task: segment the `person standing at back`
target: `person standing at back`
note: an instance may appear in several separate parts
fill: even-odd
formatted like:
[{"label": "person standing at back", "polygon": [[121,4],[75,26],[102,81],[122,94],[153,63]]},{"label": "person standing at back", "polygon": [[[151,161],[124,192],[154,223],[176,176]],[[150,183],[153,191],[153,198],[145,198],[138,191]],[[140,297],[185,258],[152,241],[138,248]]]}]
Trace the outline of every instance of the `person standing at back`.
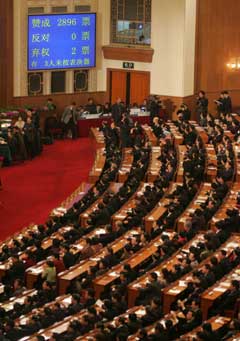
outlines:
[{"label": "person standing at back", "polygon": [[77,137],[77,120],[76,103],[72,101],[71,105],[67,106],[64,111],[62,116],[61,120],[63,124],[63,133],[65,137],[70,129],[72,135],[72,139],[76,139]]},{"label": "person standing at back", "polygon": [[225,115],[231,113],[232,113],[232,104],[231,97],[229,95],[228,91],[225,90],[223,93],[224,99],[223,97],[224,113]]},{"label": "person standing at back", "polygon": [[122,101],[120,97],[118,97],[116,103],[112,105],[112,117],[114,121],[115,124],[118,125],[120,124],[122,117],[122,115],[125,111],[124,104],[123,106]]},{"label": "person standing at back", "polygon": [[197,108],[196,110],[197,114],[197,121],[199,122],[201,115],[204,119],[206,117],[208,110],[208,100],[205,95],[205,93],[202,89],[201,91],[199,91],[196,104]]}]

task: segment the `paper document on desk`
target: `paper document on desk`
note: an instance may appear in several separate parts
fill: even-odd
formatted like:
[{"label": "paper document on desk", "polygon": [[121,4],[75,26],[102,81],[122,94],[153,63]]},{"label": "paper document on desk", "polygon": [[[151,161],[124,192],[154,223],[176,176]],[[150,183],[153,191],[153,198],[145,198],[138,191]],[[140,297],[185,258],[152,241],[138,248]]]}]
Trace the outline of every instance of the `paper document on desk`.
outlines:
[{"label": "paper document on desk", "polygon": [[185,281],[179,281],[179,286],[182,287],[186,287],[187,285]]},{"label": "paper document on desk", "polygon": [[110,273],[109,272],[109,276],[116,277],[118,276],[118,273],[114,271]]},{"label": "paper document on desk", "polygon": [[66,297],[63,301],[63,303],[71,304],[72,302],[72,297],[70,296],[68,297]]},{"label": "paper document on desk", "polygon": [[220,323],[221,324],[225,323],[225,320],[224,319],[220,317],[219,319],[218,317],[215,321],[215,323]]},{"label": "paper document on desk", "polygon": [[105,234],[106,233],[105,229],[99,229],[94,233],[97,235],[101,234]]},{"label": "paper document on desk", "polygon": [[141,309],[139,311],[138,309],[135,313],[138,315],[136,316],[142,316],[146,314],[146,310],[145,309]]},{"label": "paper document on desk", "polygon": [[104,304],[103,301],[102,301],[99,299],[98,299],[95,304],[99,307],[101,307],[99,308],[103,307]]},{"label": "paper document on desk", "polygon": [[220,284],[224,287],[228,287],[227,288],[231,286],[231,283],[229,282],[224,282]]},{"label": "paper document on desk", "polygon": [[29,269],[31,273],[36,274],[38,274],[42,272],[43,271],[42,267],[37,267],[39,268],[35,268]]},{"label": "paper document on desk", "polygon": [[20,319],[20,324],[22,325],[26,325],[28,322],[28,318],[22,318],[24,319]]},{"label": "paper document on desk", "polygon": [[216,287],[218,288],[214,288],[213,291],[220,292],[225,292],[226,290],[227,289],[220,287]]},{"label": "paper document on desk", "polygon": [[182,290],[176,289],[171,289],[167,292],[170,294],[179,294],[181,291]]},{"label": "paper document on desk", "polygon": [[228,245],[227,243],[227,247],[232,248],[233,248],[233,249],[238,247],[240,245],[238,243],[234,242],[230,242]]}]

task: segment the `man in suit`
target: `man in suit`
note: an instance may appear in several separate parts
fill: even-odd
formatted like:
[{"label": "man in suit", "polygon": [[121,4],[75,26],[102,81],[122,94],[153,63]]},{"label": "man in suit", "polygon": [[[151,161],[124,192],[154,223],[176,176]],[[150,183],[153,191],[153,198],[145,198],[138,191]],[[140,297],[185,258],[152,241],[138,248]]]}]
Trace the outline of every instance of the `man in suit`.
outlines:
[{"label": "man in suit", "polygon": [[112,117],[116,125],[119,125],[120,121],[121,123],[122,114],[124,113],[125,109],[123,103],[122,105],[122,101],[120,97],[118,98],[117,99],[116,103],[112,105]]},{"label": "man in suit", "polygon": [[205,92],[201,90],[198,95],[197,100],[197,104],[196,102],[197,108],[197,113],[198,119],[200,119],[200,115],[203,115],[203,117],[206,117],[208,110],[208,100],[205,95]]},{"label": "man in suit", "polygon": [[76,103],[74,102],[72,102],[72,104],[66,107],[63,113],[61,120],[63,124],[63,131],[65,136],[68,132],[70,130],[72,134],[72,139],[76,139],[77,137],[77,122]]},{"label": "man in suit", "polygon": [[158,277],[157,273],[153,272],[152,272],[149,277],[149,282],[147,283],[145,288],[141,289],[140,290],[140,297],[139,299],[141,303],[143,302],[147,302],[155,297],[160,297],[161,295],[161,291],[163,287],[163,285],[158,281]]},{"label": "man in suit", "polygon": [[62,246],[62,250],[64,254],[63,258],[63,262],[66,269],[67,269],[75,264],[75,258],[74,254],[70,252],[70,249],[68,245],[66,244],[65,244]]},{"label": "man in suit", "polygon": [[24,336],[23,333],[20,328],[18,328],[13,320],[9,319],[6,323],[4,329],[5,327],[5,334],[6,340],[12,340],[12,341],[16,340],[16,341],[20,339],[20,338]]},{"label": "man in suit", "polygon": [[80,296],[78,294],[74,294],[71,299],[71,303],[68,308],[68,314],[70,314],[70,315],[78,313],[83,307],[81,303],[80,302]]},{"label": "man in suit", "polygon": [[224,108],[224,114],[232,113],[232,104],[231,97],[229,95],[228,91],[224,91],[223,94],[224,98],[223,102]]},{"label": "man in suit", "polygon": [[215,276],[213,272],[212,271],[210,264],[205,264],[202,269],[201,271],[200,278],[201,286],[204,290],[205,289],[209,287],[215,283]]},{"label": "man in suit", "polygon": [[235,302],[236,304],[237,299],[239,299],[240,295],[240,288],[239,281],[237,280],[233,280],[232,279],[230,288],[224,293],[221,299],[220,309],[223,311],[227,309],[233,309],[234,307]]},{"label": "man in suit", "polygon": [[218,114],[225,113],[224,92],[222,91],[218,100],[215,100],[214,102],[217,106],[217,110]]},{"label": "man in suit", "polygon": [[90,114],[97,114],[97,108],[93,100],[93,98],[89,98],[88,101],[87,105],[85,106],[85,110]]},{"label": "man in suit", "polygon": [[161,102],[158,96],[153,96],[150,103],[150,121],[152,124],[154,117],[160,116],[159,115],[160,108],[161,106]]},{"label": "man in suit", "polygon": [[13,255],[12,260],[12,266],[9,270],[9,279],[12,280],[16,278],[18,278],[23,279],[25,270],[24,263],[20,260],[18,255]]}]

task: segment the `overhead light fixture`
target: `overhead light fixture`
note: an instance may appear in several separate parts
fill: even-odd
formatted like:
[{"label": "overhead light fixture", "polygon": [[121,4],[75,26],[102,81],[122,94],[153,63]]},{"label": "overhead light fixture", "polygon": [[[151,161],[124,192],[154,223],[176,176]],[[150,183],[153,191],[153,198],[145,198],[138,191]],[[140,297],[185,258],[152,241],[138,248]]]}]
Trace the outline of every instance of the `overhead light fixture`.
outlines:
[{"label": "overhead light fixture", "polygon": [[228,68],[229,69],[234,71],[235,70],[239,70],[240,68],[240,58],[234,58],[226,64]]}]

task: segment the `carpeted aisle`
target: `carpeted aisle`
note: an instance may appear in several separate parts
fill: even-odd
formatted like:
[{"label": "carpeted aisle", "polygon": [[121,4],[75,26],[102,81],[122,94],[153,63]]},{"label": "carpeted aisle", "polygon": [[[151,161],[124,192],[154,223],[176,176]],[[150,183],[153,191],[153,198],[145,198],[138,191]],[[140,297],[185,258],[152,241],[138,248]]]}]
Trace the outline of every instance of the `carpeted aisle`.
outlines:
[{"label": "carpeted aisle", "polygon": [[70,140],[59,141],[55,141],[53,145],[45,146],[41,155],[31,161],[27,161],[21,164],[1,169],[1,177],[3,185],[3,189],[0,193],[0,240],[3,240],[10,235],[28,225],[32,222],[39,224],[45,222],[51,209],[57,206],[79,186],[82,181],[88,182],[88,175],[93,163],[94,157],[94,150],[90,139],[86,138],[82,138],[74,141]]}]

